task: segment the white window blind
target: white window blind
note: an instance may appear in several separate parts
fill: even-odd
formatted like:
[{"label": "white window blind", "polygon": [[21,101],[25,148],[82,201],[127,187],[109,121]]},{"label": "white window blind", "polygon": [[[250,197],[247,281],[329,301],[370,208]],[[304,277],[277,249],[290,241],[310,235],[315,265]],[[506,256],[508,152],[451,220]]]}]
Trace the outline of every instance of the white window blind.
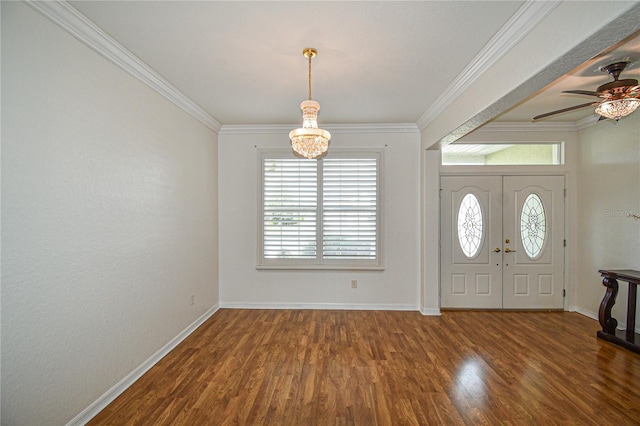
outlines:
[{"label": "white window blind", "polygon": [[375,259],[377,252],[377,158],[346,158],[344,159],[323,159],[323,258],[328,259]]},{"label": "white window blind", "polygon": [[284,159],[265,159],[263,173],[263,229],[264,259],[315,259],[317,255],[317,168],[316,160]]},{"label": "white window blind", "polygon": [[382,267],[380,242],[381,164],[381,152],[372,150],[352,152],[332,150],[331,157],[318,160],[292,158],[291,152],[265,151],[261,152],[261,201],[258,267],[293,267],[331,269],[361,267],[365,269]]}]

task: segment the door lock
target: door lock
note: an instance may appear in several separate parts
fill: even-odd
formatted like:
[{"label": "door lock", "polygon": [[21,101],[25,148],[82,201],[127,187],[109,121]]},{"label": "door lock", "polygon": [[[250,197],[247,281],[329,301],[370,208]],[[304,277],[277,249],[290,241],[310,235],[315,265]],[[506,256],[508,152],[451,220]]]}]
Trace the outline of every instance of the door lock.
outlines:
[{"label": "door lock", "polygon": [[497,253],[501,251],[501,249],[500,248],[496,248],[492,251]]}]

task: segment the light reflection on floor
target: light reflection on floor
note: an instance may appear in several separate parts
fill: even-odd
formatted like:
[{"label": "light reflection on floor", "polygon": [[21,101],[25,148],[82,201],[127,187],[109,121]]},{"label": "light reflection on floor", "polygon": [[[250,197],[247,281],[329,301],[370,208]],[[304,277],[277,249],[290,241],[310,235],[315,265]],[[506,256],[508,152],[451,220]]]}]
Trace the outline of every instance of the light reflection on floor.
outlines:
[{"label": "light reflection on floor", "polygon": [[479,409],[485,402],[487,396],[487,392],[484,380],[485,373],[484,368],[477,359],[472,358],[464,361],[457,374],[455,380],[455,395],[457,402],[464,404],[468,404],[471,399]]},{"label": "light reflection on floor", "polygon": [[[455,376],[453,394],[458,409],[469,410],[476,412],[491,408],[490,406],[497,403],[505,403],[505,401],[499,402],[492,398],[491,389],[494,385],[486,385],[497,378],[492,377],[491,366],[487,365],[482,358],[472,357],[463,360]],[[518,383],[517,392],[512,397],[521,400],[527,400],[529,404],[534,405],[534,412],[544,408],[538,404],[544,395],[544,379],[541,375],[540,366],[535,360],[527,360],[520,371],[521,374],[514,378]]]}]

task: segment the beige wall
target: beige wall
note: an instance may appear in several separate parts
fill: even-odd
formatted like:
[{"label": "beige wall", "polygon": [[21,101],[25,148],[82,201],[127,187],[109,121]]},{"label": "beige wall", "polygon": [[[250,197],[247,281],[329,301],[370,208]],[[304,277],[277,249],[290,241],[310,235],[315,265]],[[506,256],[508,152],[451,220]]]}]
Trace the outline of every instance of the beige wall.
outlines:
[{"label": "beige wall", "polygon": [[[636,113],[616,123],[608,120],[579,132],[578,177],[579,200],[577,216],[579,261],[577,270],[579,287],[577,294],[577,304],[591,315],[597,315],[598,307],[604,293],[600,276],[597,271],[601,269],[633,269],[640,270],[640,221],[627,217],[627,213],[640,214],[640,113]],[[614,308],[614,314],[620,323],[625,322],[626,308],[626,284],[621,284],[621,293]]]},{"label": "beige wall", "polygon": [[[420,165],[419,134],[393,131],[351,132],[344,130],[332,133],[331,149],[367,147],[383,149],[383,225],[384,271],[300,271],[256,270],[259,195],[258,180],[258,149],[289,149],[288,129],[274,132],[239,132],[227,134],[224,128],[219,137],[220,257],[220,302],[222,307],[264,307],[380,309],[419,309],[420,282]],[[358,289],[352,289],[350,282],[358,279]]]},{"label": "beige wall", "polygon": [[97,54],[21,2],[2,2],[2,424],[47,425],[67,423],[217,304],[217,170],[216,134],[154,91]]}]

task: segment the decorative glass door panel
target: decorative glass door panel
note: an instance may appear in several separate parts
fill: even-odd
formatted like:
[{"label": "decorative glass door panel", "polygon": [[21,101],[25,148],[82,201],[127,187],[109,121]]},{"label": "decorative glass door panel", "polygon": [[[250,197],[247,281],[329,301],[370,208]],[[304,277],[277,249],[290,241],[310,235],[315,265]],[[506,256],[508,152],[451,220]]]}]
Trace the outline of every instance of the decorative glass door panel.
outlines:
[{"label": "decorative glass door panel", "polygon": [[532,259],[536,259],[543,251],[544,245],[546,241],[546,225],[547,221],[543,202],[538,194],[532,193],[527,196],[521,209],[520,222],[520,233],[522,244],[527,255]]},{"label": "decorative glass door panel", "polygon": [[458,209],[457,231],[458,235],[458,240],[461,249],[467,258],[472,259],[477,255],[480,250],[483,240],[484,218],[482,214],[482,207],[477,197],[472,193],[467,193],[462,200]]}]

